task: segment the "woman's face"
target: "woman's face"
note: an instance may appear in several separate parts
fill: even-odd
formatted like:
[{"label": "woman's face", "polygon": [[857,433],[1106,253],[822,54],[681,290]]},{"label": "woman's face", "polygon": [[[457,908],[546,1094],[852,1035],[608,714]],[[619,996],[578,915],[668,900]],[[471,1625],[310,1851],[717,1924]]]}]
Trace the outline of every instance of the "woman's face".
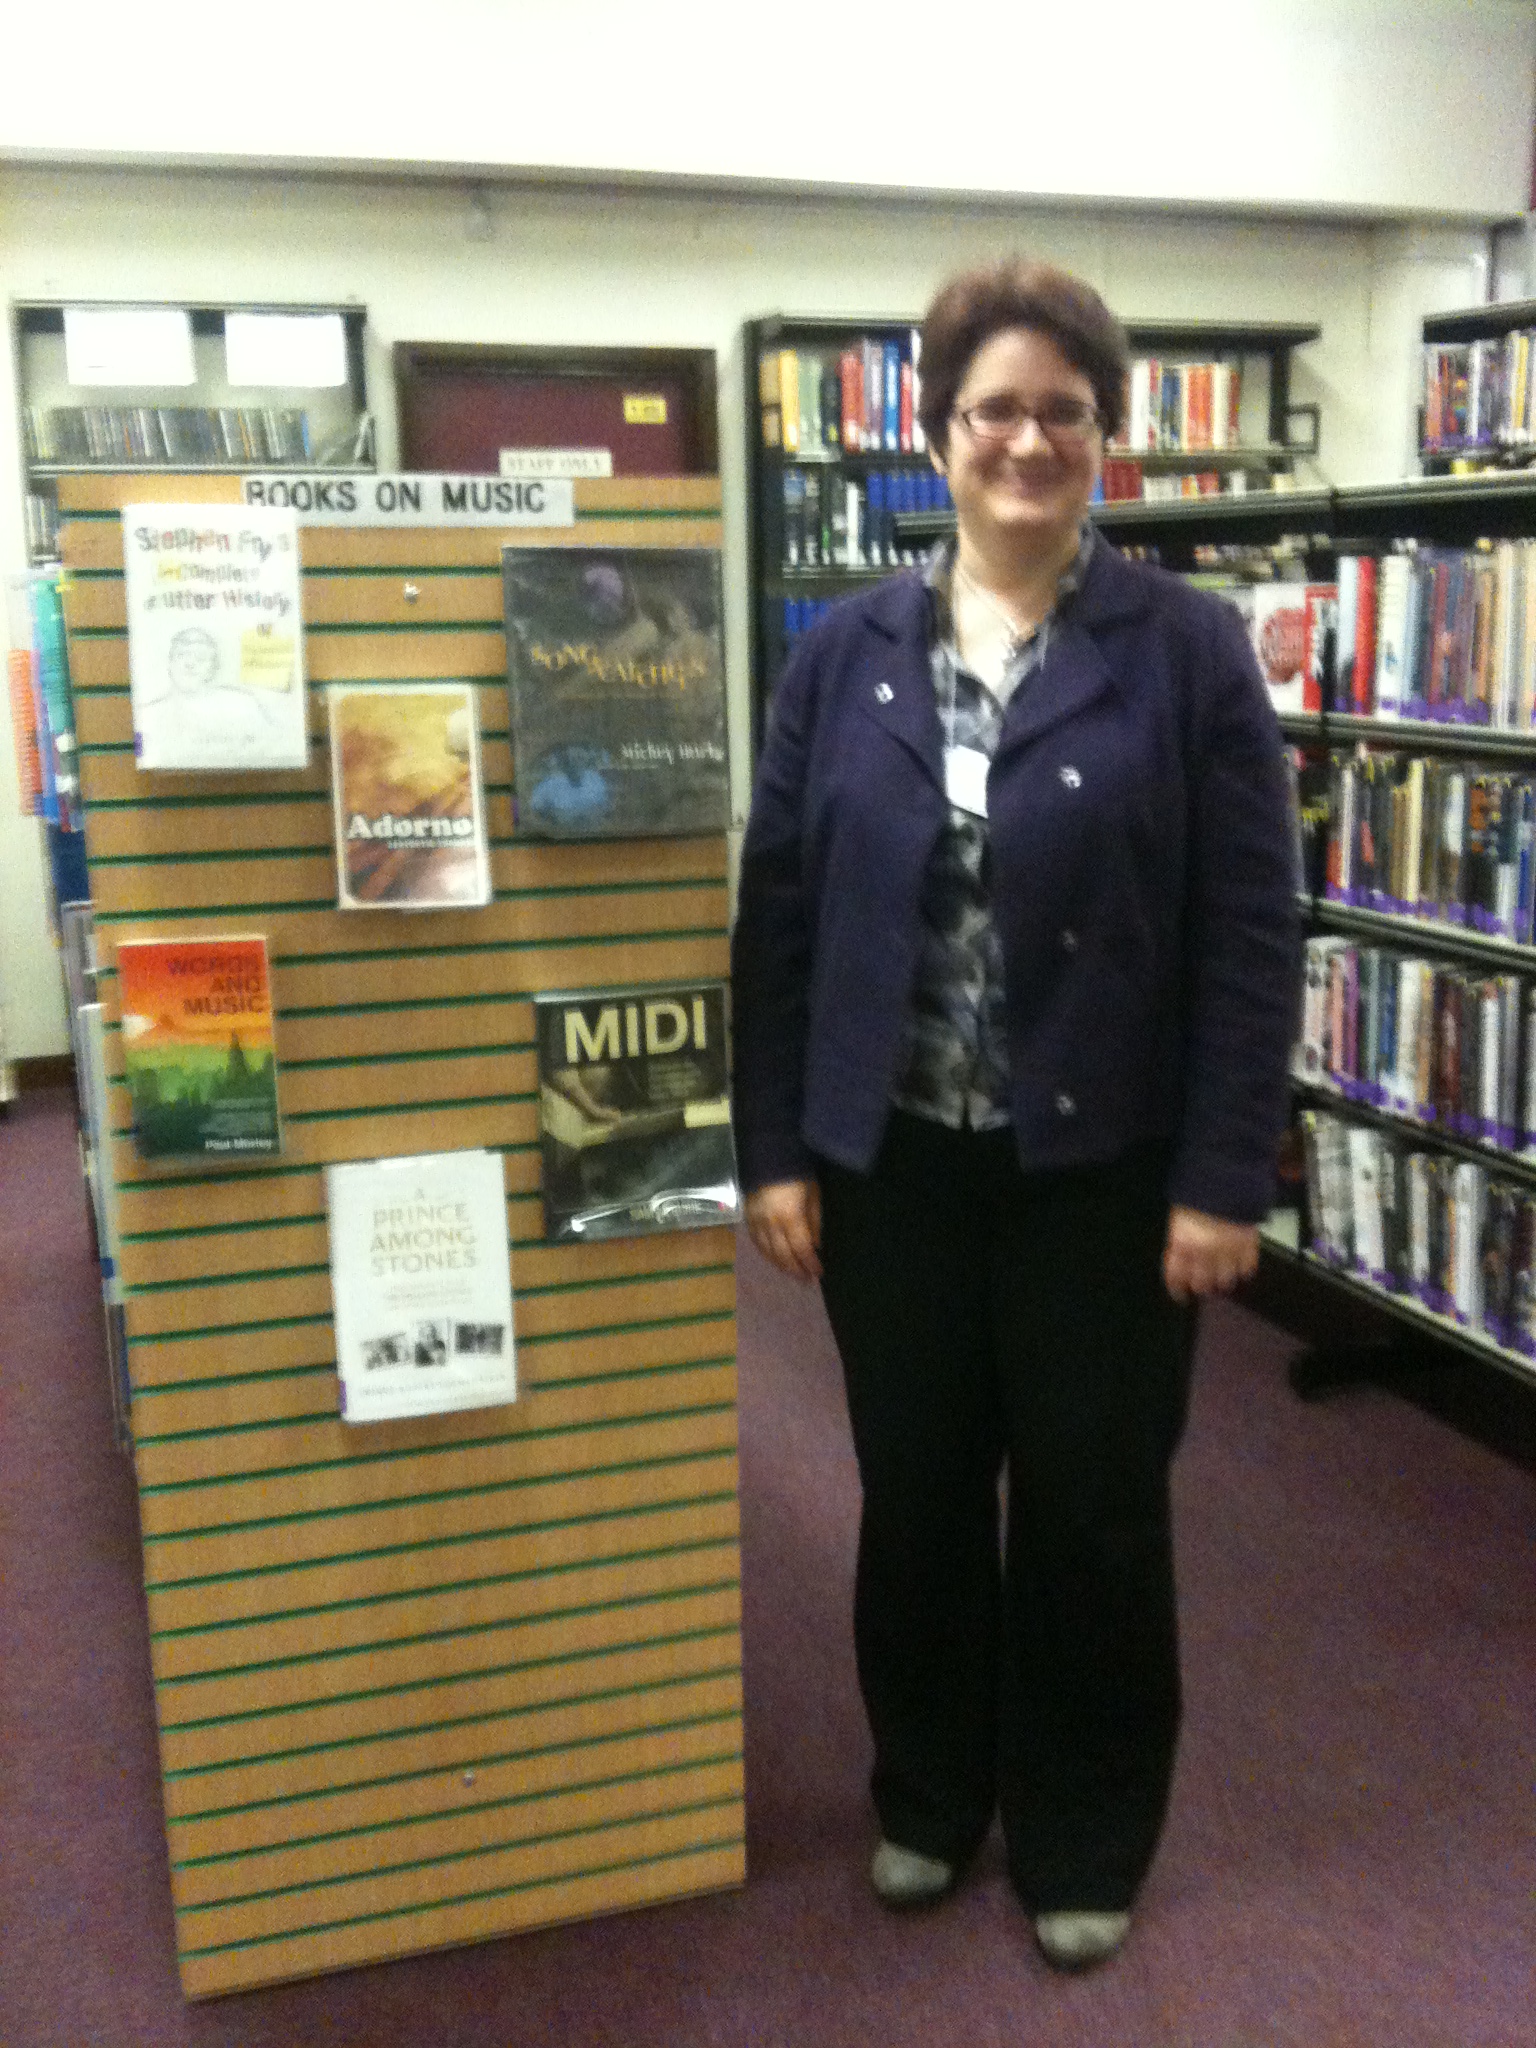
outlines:
[{"label": "woman's face", "polygon": [[1095,423],[1078,429],[1043,431],[1036,417],[1025,418],[1010,437],[994,438],[974,429],[961,415],[986,401],[1012,400],[1022,407],[1071,412],[1073,401],[1092,409],[1095,402],[1092,382],[1065,357],[1050,338],[1030,328],[1000,330],[982,344],[966,369],[949,425],[947,455],[933,454],[934,465],[947,477],[962,530],[976,543],[990,550],[1002,546],[1028,555],[1063,542],[1080,526],[1098,479],[1102,460],[1102,435]]}]

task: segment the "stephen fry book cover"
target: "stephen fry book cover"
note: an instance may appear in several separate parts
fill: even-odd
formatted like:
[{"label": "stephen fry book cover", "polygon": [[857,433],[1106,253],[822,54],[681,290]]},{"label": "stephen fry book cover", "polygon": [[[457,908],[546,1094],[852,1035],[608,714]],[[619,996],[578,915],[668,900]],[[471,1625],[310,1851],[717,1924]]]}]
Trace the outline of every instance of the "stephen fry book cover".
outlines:
[{"label": "stephen fry book cover", "polygon": [[701,982],[666,987],[536,996],[545,1232],[548,1240],[577,1242],[735,1223],[739,1207],[728,1094],[724,984]]},{"label": "stephen fry book cover", "polygon": [[259,935],[189,940],[124,940],[117,948],[124,1067],[133,1105],[135,1141],[142,1157],[245,1157],[279,1152],[280,1138],[269,968],[265,938]]},{"label": "stephen fry book cover", "polygon": [[638,837],[713,833],[730,822],[719,557],[713,548],[530,548],[511,545],[502,554],[517,824],[520,833],[555,838]]},{"label": "stephen fry book cover", "polygon": [[399,685],[332,686],[328,700],[340,907],[421,910],[485,905],[492,897],[479,761],[475,689],[467,683]]}]

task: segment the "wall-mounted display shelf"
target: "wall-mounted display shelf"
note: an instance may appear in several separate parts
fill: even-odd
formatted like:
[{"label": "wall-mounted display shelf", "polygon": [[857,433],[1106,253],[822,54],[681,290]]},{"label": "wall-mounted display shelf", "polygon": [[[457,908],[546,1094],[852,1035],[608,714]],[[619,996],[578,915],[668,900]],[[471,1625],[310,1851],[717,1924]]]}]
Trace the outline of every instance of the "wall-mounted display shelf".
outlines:
[{"label": "wall-mounted display shelf", "polygon": [[[58,555],[58,478],[83,471],[162,473],[370,469],[376,457],[363,354],[366,311],[358,305],[145,305],[26,301],[12,305],[27,549],[32,562],[52,561]],[[264,321],[229,327],[241,315],[277,316]],[[170,316],[158,335],[153,329],[156,316]]]}]

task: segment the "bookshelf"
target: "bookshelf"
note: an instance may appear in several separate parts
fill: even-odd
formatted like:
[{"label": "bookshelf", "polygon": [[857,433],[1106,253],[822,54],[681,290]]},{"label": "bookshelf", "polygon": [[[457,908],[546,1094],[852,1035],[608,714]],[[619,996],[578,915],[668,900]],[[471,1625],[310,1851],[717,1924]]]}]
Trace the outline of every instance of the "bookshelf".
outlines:
[{"label": "bookshelf", "polygon": [[[898,364],[912,360],[914,328],[911,319],[830,319],[775,314],[746,323],[743,354],[749,437],[749,539],[753,750],[761,745],[772,688],[796,632],[812,622],[820,607],[919,559],[926,546],[953,526],[953,513],[919,437],[903,433],[899,387],[895,441],[883,430],[879,451],[829,443],[790,450],[782,440],[782,397],[763,381],[763,363],[777,352],[834,364],[845,350],[873,343],[896,348]],[[1236,438],[1221,448],[1168,446],[1107,450],[1109,460],[1137,468],[1139,488],[1204,492],[1201,496],[1129,497],[1099,506],[1095,515],[1105,531],[1126,544],[1191,549],[1239,528],[1255,541],[1327,514],[1327,492],[1279,492],[1292,481],[1297,458],[1318,453],[1318,408],[1292,403],[1294,352],[1319,337],[1320,327],[1305,323],[1150,320],[1126,326],[1133,361],[1228,366],[1240,372]],[[805,518],[803,493],[814,478],[819,539],[814,561],[795,546],[793,523]],[[763,416],[778,404],[781,417],[777,438],[767,438]],[[858,538],[850,539],[850,503],[857,506]]]},{"label": "bookshelf", "polygon": [[[1536,1322],[1520,1304],[1529,1287],[1536,1200],[1536,1152],[1525,1133],[1533,1111],[1526,1077],[1536,1041],[1536,956],[1516,856],[1519,789],[1536,781],[1536,731],[1514,696],[1515,722],[1490,724],[1334,710],[1285,722],[1288,733],[1330,764],[1329,835],[1364,843],[1343,825],[1338,763],[1387,758],[1385,787],[1417,758],[1454,797],[1456,868],[1511,859],[1511,893],[1495,915],[1481,911],[1481,890],[1468,881],[1465,910],[1423,900],[1417,867],[1405,888],[1397,814],[1365,806],[1373,840],[1368,874],[1334,868],[1307,906],[1309,935],[1327,972],[1345,975],[1359,1033],[1339,1060],[1330,1027],[1327,1069],[1296,1082],[1297,1126],[1314,1118],[1307,1212],[1297,1248],[1267,1247],[1274,1261],[1295,1263],[1311,1282],[1374,1308],[1394,1323],[1536,1388]],[[1328,529],[1336,556],[1383,555],[1401,542],[1490,562],[1478,544],[1536,536],[1536,478],[1489,474],[1332,491]],[[1414,1269],[1411,1229],[1376,1249],[1369,1142],[1350,1166],[1346,1225],[1341,1231],[1337,1177],[1332,1202],[1324,1202],[1320,1146],[1354,1145],[1373,1132],[1406,1162],[1391,1178],[1411,1206],[1454,1202],[1453,1221],[1429,1226],[1458,1233],[1470,1256],[1454,1287]],[[1498,809],[1511,820],[1507,842],[1476,827],[1475,778],[1498,789]],[[1410,1042],[1403,988],[1416,971],[1429,1018]],[[1432,821],[1449,810],[1426,799],[1418,844],[1440,835]],[[1297,1384],[1328,1384],[1337,1372],[1302,1368]],[[1402,688],[1418,689],[1409,646]],[[1321,947],[1336,941],[1337,971]],[[1523,659],[1511,641],[1516,678]]]},{"label": "bookshelf", "polygon": [[[28,561],[39,563],[57,560],[59,479],[81,473],[164,474],[367,470],[374,466],[373,424],[367,397],[364,342],[367,312],[361,306],[193,304],[163,309],[125,303],[20,301],[11,306]],[[103,315],[161,311],[184,312],[190,329],[191,383],[71,383],[65,312]],[[226,323],[238,314],[340,317],[343,349],[342,382],[325,385],[230,383]]]},{"label": "bookshelf", "polygon": [[1529,462],[1536,453],[1536,298],[1444,311],[1422,321],[1423,381],[1418,437],[1421,467],[1427,476],[1445,475],[1459,464],[1494,469]]}]

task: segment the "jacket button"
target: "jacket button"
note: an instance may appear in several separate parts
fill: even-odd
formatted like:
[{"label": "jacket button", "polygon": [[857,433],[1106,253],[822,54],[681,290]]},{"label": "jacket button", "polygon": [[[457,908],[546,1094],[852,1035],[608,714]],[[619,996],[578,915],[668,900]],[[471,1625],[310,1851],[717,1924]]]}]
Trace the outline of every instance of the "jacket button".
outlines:
[{"label": "jacket button", "polygon": [[1063,951],[1069,954],[1074,954],[1078,947],[1078,937],[1074,929],[1066,928],[1060,934],[1060,943]]},{"label": "jacket button", "polygon": [[1082,775],[1077,767],[1070,765],[1064,765],[1059,770],[1059,778],[1063,785],[1070,789],[1076,789],[1080,787],[1082,782]]},{"label": "jacket button", "polygon": [[1071,1094],[1065,1091],[1060,1091],[1055,1098],[1055,1106],[1060,1116],[1067,1118],[1076,1114],[1076,1105],[1075,1100]]}]

